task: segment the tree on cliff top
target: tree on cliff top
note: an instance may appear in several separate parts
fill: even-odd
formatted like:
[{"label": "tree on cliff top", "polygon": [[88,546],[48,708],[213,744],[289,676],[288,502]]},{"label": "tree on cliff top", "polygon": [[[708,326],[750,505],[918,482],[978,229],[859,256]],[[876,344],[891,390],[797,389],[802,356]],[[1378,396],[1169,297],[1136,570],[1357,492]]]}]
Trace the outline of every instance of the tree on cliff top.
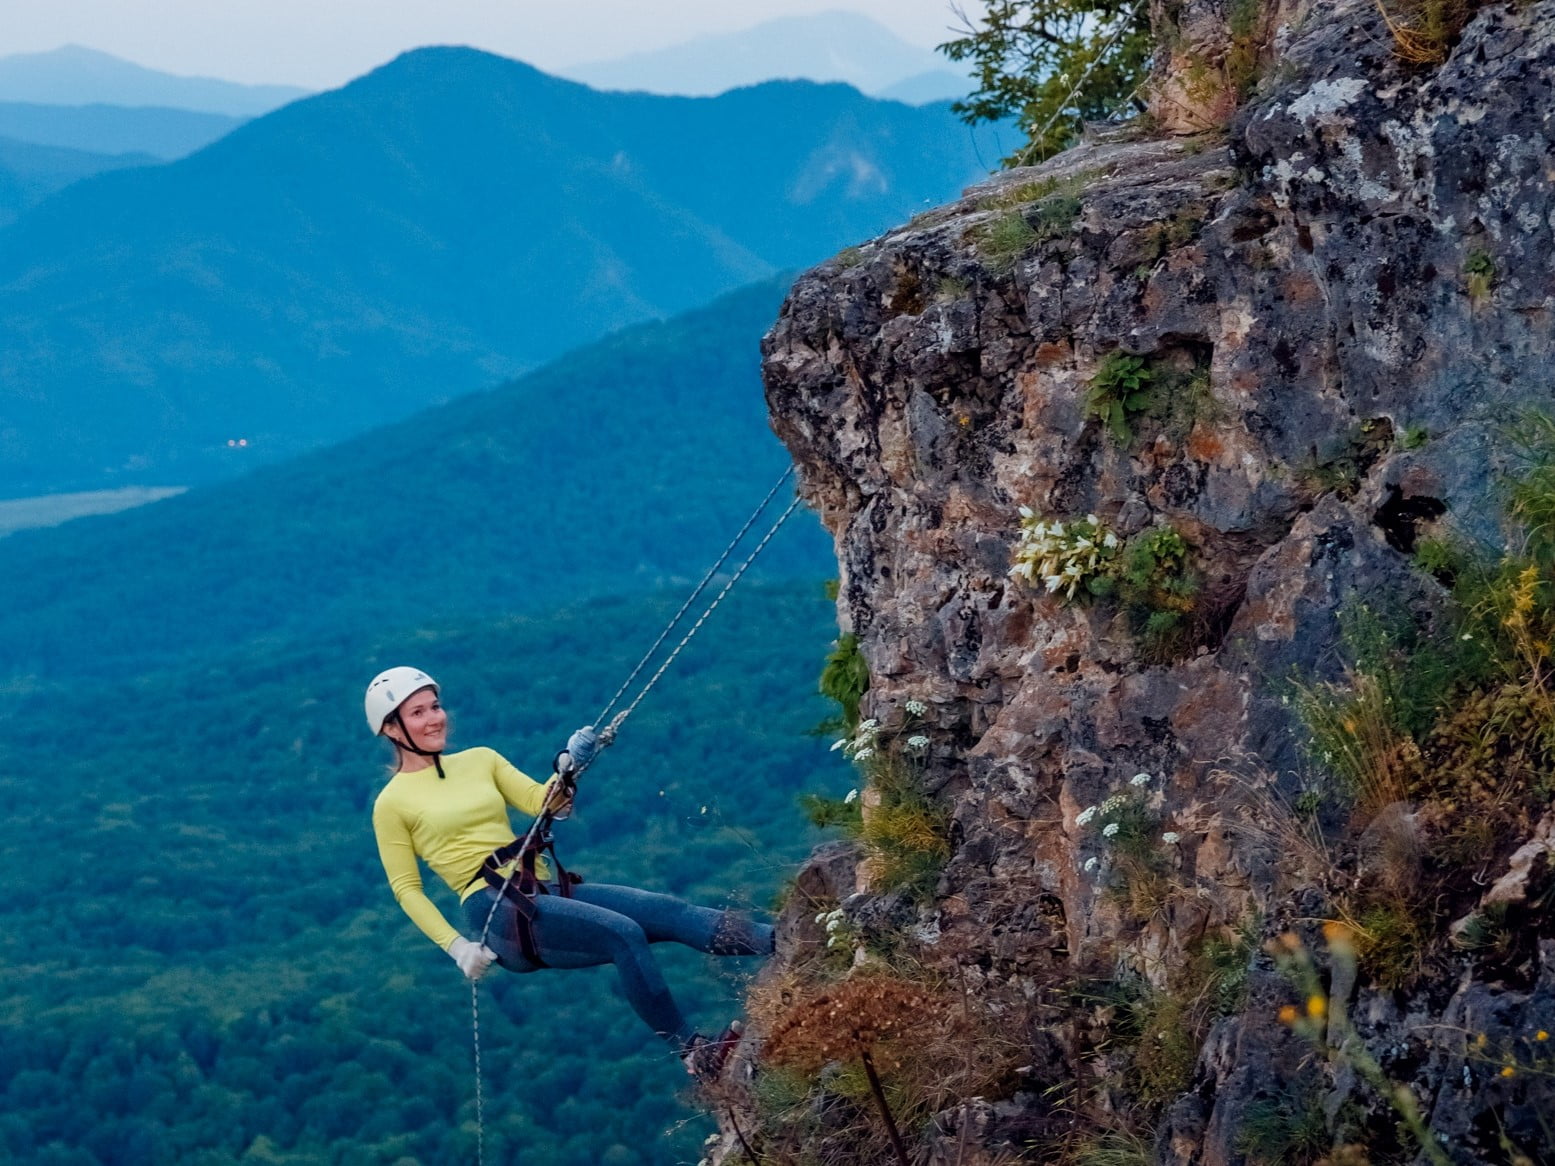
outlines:
[{"label": "tree on cliff top", "polygon": [[1007,166],[1037,162],[1072,143],[1083,119],[1104,118],[1131,104],[1143,111],[1137,91],[1146,71],[1153,43],[1146,0],[990,0],[985,14],[975,22],[957,7],[965,35],[938,47],[952,60],[973,62],[979,89],[951,108],[969,123],[1017,118],[1029,141],[1004,161]]}]

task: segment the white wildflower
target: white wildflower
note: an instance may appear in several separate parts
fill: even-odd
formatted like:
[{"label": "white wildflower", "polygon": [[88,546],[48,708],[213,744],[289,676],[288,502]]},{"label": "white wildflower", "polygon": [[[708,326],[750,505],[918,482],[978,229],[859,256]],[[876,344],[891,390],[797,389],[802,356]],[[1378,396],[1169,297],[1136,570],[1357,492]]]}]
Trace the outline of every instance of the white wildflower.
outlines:
[{"label": "white wildflower", "polygon": [[866,760],[874,755],[875,751],[871,746],[864,746],[857,749],[853,755],[853,759],[857,761],[862,761]]},{"label": "white wildflower", "polygon": [[1093,805],[1086,808],[1079,813],[1076,817],[1076,825],[1087,825],[1095,816],[1098,811],[1098,807]]},{"label": "white wildflower", "polygon": [[1109,813],[1119,808],[1123,805],[1125,800],[1122,795],[1111,795],[1101,803],[1100,809],[1102,813]]},{"label": "white wildflower", "polygon": [[1164,843],[1171,844],[1177,844],[1180,840],[1180,833],[1173,831],[1168,831],[1162,834],[1161,839]]},{"label": "white wildflower", "polygon": [[1061,538],[1065,535],[1064,525],[1060,522],[1055,522],[1049,525],[1047,533],[1052,537]]},{"label": "white wildflower", "polygon": [[911,749],[916,750],[920,750],[926,747],[929,743],[928,737],[923,735],[914,735],[907,740],[907,746]]},{"label": "white wildflower", "polygon": [[1151,774],[1145,772],[1141,772],[1135,774],[1130,780],[1130,785],[1138,787],[1148,784],[1153,779]]},{"label": "white wildflower", "polygon": [[825,927],[828,933],[834,933],[843,926],[843,920],[839,917],[833,917],[829,916],[825,925]]},{"label": "white wildflower", "polygon": [[827,918],[827,912],[820,912],[815,917],[814,922],[818,924],[823,924]]},{"label": "white wildflower", "polygon": [[704,1145],[713,1145],[720,1141],[721,1135],[715,1132],[709,1135],[704,1141]]},{"label": "white wildflower", "polygon": [[1110,838],[1116,835],[1119,829],[1119,823],[1112,822],[1104,826],[1102,832],[1103,837]]},{"label": "white wildflower", "polygon": [[1109,550],[1116,549],[1120,544],[1115,534],[1109,530],[1104,535],[1102,539],[1102,546]]},{"label": "white wildflower", "polygon": [[1463,641],[1470,641],[1474,638],[1471,633],[1465,633],[1459,638]]},{"label": "white wildflower", "polygon": [[1099,866],[1099,860],[1095,855],[1086,860],[1083,866],[1084,870],[1088,872],[1094,871]]},{"label": "white wildflower", "polygon": [[848,739],[844,738],[836,741],[830,746],[830,751],[834,752],[849,745]]},{"label": "white wildflower", "polygon": [[1053,574],[1045,577],[1044,581],[1048,592],[1055,592],[1063,586],[1064,580],[1062,576],[1057,574]]},{"label": "white wildflower", "polygon": [[861,737],[867,734],[874,734],[878,729],[878,720],[871,718],[860,723],[856,731],[856,735]]},{"label": "white wildflower", "polygon": [[922,716],[926,711],[927,707],[924,702],[916,699],[910,699],[904,705],[905,711],[909,714],[915,716]]},{"label": "white wildflower", "polygon": [[845,804],[852,804],[859,798],[859,790],[855,788],[849,791],[844,800]]},{"label": "white wildflower", "polygon": [[1034,511],[1028,506],[1023,505],[1019,507],[1019,512],[1022,518],[1028,520],[1032,520],[1036,518]]}]

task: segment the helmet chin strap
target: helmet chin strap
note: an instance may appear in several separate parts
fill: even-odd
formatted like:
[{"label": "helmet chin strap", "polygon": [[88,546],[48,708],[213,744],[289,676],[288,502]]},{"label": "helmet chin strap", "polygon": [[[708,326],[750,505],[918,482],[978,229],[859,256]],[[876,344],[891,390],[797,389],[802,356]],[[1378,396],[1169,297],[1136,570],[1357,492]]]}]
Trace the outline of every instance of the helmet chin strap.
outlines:
[{"label": "helmet chin strap", "polygon": [[398,708],[391,714],[390,719],[400,728],[405,738],[405,742],[395,742],[398,746],[423,757],[428,757],[432,758],[440,780],[446,777],[441,764],[441,751],[434,751],[423,749],[415,743],[413,736],[404,721]]}]

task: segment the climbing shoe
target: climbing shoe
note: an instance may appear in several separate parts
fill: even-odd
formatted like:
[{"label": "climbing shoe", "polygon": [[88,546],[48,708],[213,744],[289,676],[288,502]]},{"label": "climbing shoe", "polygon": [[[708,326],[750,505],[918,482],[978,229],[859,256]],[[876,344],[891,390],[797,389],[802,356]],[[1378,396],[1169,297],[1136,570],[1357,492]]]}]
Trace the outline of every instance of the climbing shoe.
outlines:
[{"label": "climbing shoe", "polygon": [[738,1021],[734,1021],[716,1037],[707,1037],[700,1034],[695,1034],[681,1054],[687,1073],[700,1081],[713,1081],[720,1076],[729,1056],[737,1045],[743,1032],[743,1025]]}]

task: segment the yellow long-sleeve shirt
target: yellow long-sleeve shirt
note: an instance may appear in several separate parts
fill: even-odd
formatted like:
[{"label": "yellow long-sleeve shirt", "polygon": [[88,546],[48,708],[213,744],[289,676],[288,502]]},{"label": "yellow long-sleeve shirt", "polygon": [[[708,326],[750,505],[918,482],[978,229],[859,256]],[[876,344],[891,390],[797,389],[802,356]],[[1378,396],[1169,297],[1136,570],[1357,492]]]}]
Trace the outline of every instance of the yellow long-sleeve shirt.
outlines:
[{"label": "yellow long-sleeve shirt", "polygon": [[463,900],[485,883],[470,885],[486,856],[515,837],[508,818],[508,806],[535,817],[543,805],[546,786],[525,775],[492,749],[479,747],[441,757],[445,778],[439,778],[436,767],[394,774],[375,800],[372,818],[380,859],[397,902],[420,930],[445,951],[459,934],[424,892],[418,856]]}]

